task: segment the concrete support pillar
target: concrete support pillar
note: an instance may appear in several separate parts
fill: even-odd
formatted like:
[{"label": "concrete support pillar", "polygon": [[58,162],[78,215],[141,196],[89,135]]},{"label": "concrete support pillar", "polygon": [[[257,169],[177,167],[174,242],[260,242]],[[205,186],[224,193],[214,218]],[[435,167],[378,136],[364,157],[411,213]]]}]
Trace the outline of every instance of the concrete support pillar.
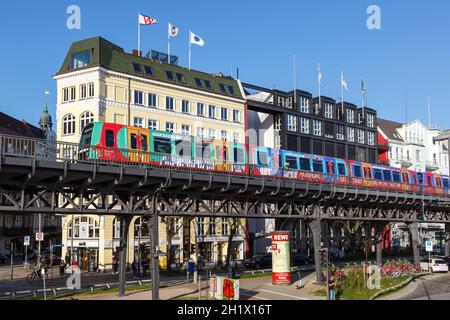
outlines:
[{"label": "concrete support pillar", "polygon": [[445,224],[445,255],[446,257],[450,257],[450,224]]},{"label": "concrete support pillar", "polygon": [[127,261],[127,253],[129,237],[129,228],[132,217],[120,217],[121,224],[120,225],[121,229],[120,231],[121,235],[120,242],[119,265],[119,296],[124,296],[126,293],[126,283]]},{"label": "concrete support pillar", "polygon": [[160,283],[159,272],[159,257],[158,253],[159,245],[159,223],[157,207],[157,197],[155,194],[153,201],[153,214],[151,218],[152,234],[151,250],[152,260],[151,264],[152,270],[151,269],[152,285],[152,300],[159,300],[159,287]]},{"label": "concrete support pillar", "polygon": [[412,223],[408,225],[409,228],[411,233],[412,241],[412,246],[414,257],[414,263],[416,264],[420,264],[420,254],[419,245],[420,241],[419,236],[419,225],[416,221],[416,223]]},{"label": "concrete support pillar", "polygon": [[323,281],[322,273],[321,260],[321,255],[320,253],[322,241],[321,233],[322,229],[322,225],[321,220],[316,220],[310,221],[309,227],[310,227],[313,239],[314,249],[315,266],[316,272],[316,278],[318,283],[322,283]]}]

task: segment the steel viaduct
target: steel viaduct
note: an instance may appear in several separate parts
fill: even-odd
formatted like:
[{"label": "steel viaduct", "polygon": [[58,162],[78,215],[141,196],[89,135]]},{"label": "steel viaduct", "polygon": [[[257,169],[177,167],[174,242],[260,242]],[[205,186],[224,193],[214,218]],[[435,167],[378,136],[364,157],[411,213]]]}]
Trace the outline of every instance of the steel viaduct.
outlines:
[{"label": "steel viaduct", "polygon": [[[450,253],[450,197],[441,197],[429,195],[348,187],[329,184],[320,184],[269,177],[256,177],[248,175],[228,174],[201,170],[159,166],[141,166],[129,163],[111,163],[79,160],[79,145],[65,143],[41,141],[16,137],[0,136],[0,214],[13,213],[27,215],[39,213],[65,215],[75,214],[112,215],[121,218],[120,261],[125,261],[129,226],[133,216],[144,216],[150,218],[152,238],[152,299],[159,299],[158,217],[219,217],[261,219],[282,219],[304,221],[308,223],[313,239],[317,279],[322,280],[320,250],[323,243],[327,243],[328,229],[335,222],[359,222],[370,223],[376,230],[377,263],[382,262],[382,232],[388,223],[401,222],[408,225],[412,235],[414,260],[417,264],[420,259],[418,227],[422,214],[427,222],[442,223],[446,225],[446,256]],[[119,277],[120,294],[125,294],[126,263],[120,263]]]}]

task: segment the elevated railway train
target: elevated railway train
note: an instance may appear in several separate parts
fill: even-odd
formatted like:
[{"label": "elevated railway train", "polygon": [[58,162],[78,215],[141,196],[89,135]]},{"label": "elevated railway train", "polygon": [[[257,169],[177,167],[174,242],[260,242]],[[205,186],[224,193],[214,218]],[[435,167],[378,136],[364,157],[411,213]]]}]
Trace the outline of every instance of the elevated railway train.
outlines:
[{"label": "elevated railway train", "polygon": [[279,177],[290,180],[297,180],[328,184],[347,185],[357,187],[428,194],[433,195],[450,195],[450,177],[438,174],[418,172],[374,164],[282,150],[258,146],[254,146],[250,149],[244,144],[219,140],[213,140],[116,124],[96,122],[86,126],[83,131],[80,143],[80,157],[85,160],[110,161],[194,169],[246,175]]}]

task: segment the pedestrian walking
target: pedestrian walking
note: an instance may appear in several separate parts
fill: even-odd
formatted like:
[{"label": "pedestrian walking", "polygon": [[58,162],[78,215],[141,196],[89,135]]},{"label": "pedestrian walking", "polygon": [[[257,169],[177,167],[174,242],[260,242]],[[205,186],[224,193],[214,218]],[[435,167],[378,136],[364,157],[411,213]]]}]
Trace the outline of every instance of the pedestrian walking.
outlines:
[{"label": "pedestrian walking", "polygon": [[133,279],[136,280],[138,279],[138,268],[136,260],[133,260],[131,267],[132,269],[133,275]]},{"label": "pedestrian walking", "polygon": [[113,257],[113,274],[117,274],[118,272],[118,265],[119,263],[117,258],[115,257]]},{"label": "pedestrian walking", "polygon": [[63,260],[62,259],[59,266],[59,270],[60,276],[64,276],[66,267],[66,262]]},{"label": "pedestrian walking", "polygon": [[143,277],[146,278],[147,276],[147,271],[149,267],[149,262],[148,264],[147,259],[144,259],[142,263],[143,273]]}]

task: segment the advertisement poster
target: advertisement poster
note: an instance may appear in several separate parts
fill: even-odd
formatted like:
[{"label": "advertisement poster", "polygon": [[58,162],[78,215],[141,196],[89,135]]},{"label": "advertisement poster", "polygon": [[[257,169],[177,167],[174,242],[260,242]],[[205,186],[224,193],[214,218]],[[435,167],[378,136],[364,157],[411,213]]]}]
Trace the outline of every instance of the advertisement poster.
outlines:
[{"label": "advertisement poster", "polygon": [[291,285],[290,260],[290,233],[286,232],[274,232],[272,235],[272,254],[273,264],[272,268],[273,272],[273,285]]}]

